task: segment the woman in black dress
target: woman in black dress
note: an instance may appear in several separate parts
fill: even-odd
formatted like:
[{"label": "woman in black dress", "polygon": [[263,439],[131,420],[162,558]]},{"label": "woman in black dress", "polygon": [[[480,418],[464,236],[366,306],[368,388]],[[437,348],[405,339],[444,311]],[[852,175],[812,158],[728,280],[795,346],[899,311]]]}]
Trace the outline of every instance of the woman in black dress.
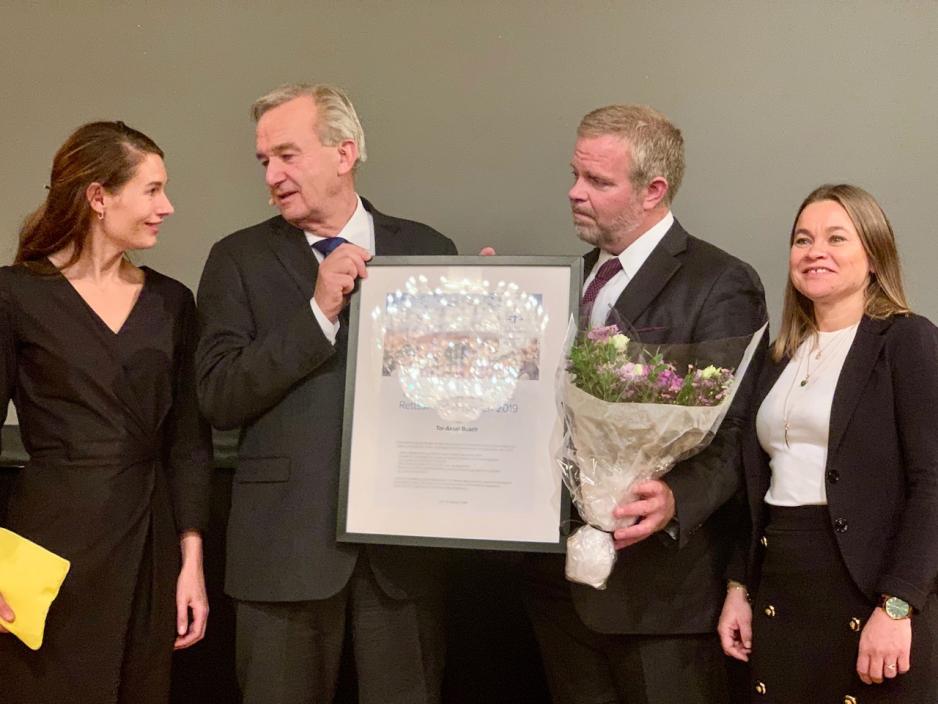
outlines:
[{"label": "woman in black dress", "polygon": [[911,313],[904,294],[894,236],[886,216],[871,195],[852,185],[818,187],[800,207],[790,238],[789,280],[779,335],[759,379],[750,427],[743,439],[743,460],[752,530],[740,539],[749,560],[734,567],[718,629],[726,654],[751,663],[753,702],[804,703],[808,702],[934,704],[938,699],[938,438],[933,417],[938,404],[938,329],[926,319]]},{"label": "woman in black dress", "polygon": [[202,531],[207,521],[211,458],[211,433],[198,414],[192,362],[198,325],[191,291],[174,280],[128,261],[125,252],[154,246],[162,220],[174,211],[165,193],[166,174],[160,149],[145,135],[119,122],[96,122],[77,129],[55,155],[47,200],[23,225],[15,265],[0,269],[0,405],[5,409],[11,397],[17,409],[23,441],[30,458],[14,488],[4,526],[71,561],[71,569],[48,615],[44,645],[34,653],[10,636],[0,637],[0,690],[9,702],[90,704],[167,702],[172,648],[186,648],[203,637],[208,609],[202,569]]}]

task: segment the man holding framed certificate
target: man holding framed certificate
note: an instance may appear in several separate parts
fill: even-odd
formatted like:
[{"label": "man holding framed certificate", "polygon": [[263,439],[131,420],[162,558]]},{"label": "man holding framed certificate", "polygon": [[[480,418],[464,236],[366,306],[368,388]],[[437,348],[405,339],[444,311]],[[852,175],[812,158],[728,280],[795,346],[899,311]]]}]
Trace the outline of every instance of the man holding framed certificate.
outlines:
[{"label": "man holding framed certificate", "polygon": [[238,675],[245,703],[286,704],[333,699],[347,621],[352,635],[361,703],[438,703],[445,646],[442,632],[440,570],[429,569],[427,551],[400,546],[363,546],[336,543],[336,516],[348,333],[347,300],[372,255],[451,255],[457,252],[450,240],[426,225],[383,215],[355,192],[355,169],[366,158],[363,129],[345,92],[330,86],[286,85],[257,100],[252,109],[257,124],[256,149],[278,216],[224,238],[213,247],[203,272],[198,299],[204,332],[197,356],[200,407],[215,427],[241,429],[228,530],[226,590],[236,601]]}]

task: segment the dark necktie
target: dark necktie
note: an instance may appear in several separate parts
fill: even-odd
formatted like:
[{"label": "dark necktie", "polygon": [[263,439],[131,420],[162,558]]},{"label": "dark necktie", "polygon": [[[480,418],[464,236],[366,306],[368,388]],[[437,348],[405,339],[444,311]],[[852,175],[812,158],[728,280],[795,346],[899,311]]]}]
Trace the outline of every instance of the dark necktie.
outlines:
[{"label": "dark necktie", "polygon": [[338,237],[331,237],[319,240],[311,244],[311,247],[320,253],[324,258],[329,256],[337,247],[347,242],[346,238]]},{"label": "dark necktie", "polygon": [[601,265],[594,278],[590,283],[582,297],[581,304],[581,322],[591,328],[590,317],[594,302],[603,286],[622,269],[622,264],[618,257],[614,257]]}]

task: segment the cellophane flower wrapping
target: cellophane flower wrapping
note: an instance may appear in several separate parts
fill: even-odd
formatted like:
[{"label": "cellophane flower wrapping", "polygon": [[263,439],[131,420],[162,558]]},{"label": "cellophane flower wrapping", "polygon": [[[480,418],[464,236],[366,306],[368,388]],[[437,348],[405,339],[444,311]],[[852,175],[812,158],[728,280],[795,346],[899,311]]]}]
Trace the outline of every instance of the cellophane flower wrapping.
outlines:
[{"label": "cellophane flower wrapping", "polygon": [[564,481],[585,524],[567,540],[566,578],[603,589],[616,561],[612,531],[633,524],[636,518],[616,519],[612,513],[616,506],[637,498],[630,489],[641,482],[662,477],[678,463],[704,450],[714,437],[733,400],[761,338],[764,327],[751,336],[683,345],[644,345],[619,332],[615,325],[576,335],[572,325],[568,333],[567,363],[559,370],[558,399],[564,422],[564,435],[557,457]]}]

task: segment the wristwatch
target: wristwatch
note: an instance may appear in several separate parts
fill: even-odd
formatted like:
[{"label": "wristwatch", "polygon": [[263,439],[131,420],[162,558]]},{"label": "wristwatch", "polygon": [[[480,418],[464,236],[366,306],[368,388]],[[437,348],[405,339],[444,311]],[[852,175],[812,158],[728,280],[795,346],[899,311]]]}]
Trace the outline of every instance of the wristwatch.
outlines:
[{"label": "wristwatch", "polygon": [[899,597],[883,594],[879,605],[892,620],[901,620],[910,618],[912,609],[909,603]]}]

